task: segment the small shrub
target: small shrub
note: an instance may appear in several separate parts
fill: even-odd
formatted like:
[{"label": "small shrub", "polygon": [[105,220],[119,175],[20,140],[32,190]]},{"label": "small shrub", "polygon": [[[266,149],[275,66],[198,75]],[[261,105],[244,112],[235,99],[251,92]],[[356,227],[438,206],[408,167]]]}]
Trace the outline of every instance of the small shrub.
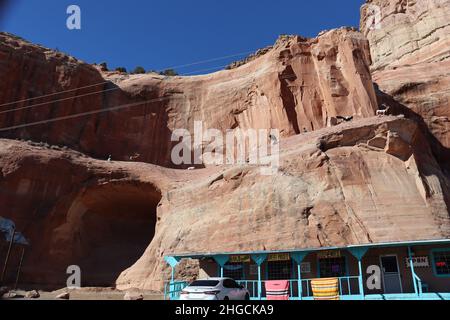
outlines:
[{"label": "small shrub", "polygon": [[135,74],[145,74],[146,72],[146,71],[143,67],[139,66],[137,67],[136,67],[132,73]]},{"label": "small shrub", "polygon": [[160,75],[169,76],[176,76],[179,74],[173,69],[168,69],[166,70],[165,70],[161,72],[160,71]]},{"label": "small shrub", "polygon": [[127,72],[126,68],[122,67],[117,67],[115,70],[115,71],[123,73],[126,73]]},{"label": "small shrub", "polygon": [[108,71],[108,67],[106,62],[102,62],[101,64],[100,62],[100,66],[103,71]]}]

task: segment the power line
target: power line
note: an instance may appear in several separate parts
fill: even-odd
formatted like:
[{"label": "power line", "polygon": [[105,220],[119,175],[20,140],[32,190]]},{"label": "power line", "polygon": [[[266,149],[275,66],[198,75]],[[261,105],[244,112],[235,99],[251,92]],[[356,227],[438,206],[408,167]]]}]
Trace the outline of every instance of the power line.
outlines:
[{"label": "power line", "polygon": [[119,110],[123,109],[137,106],[142,105],[153,102],[162,101],[170,99],[177,99],[177,97],[169,96],[170,97],[165,97],[154,99],[144,101],[140,102],[127,104],[108,108],[103,109],[99,109],[86,112],[69,115],[40,121],[23,124],[4,128],[0,128],[0,132],[4,131],[8,131],[22,128],[55,122],[65,120],[72,119],[89,115]]},{"label": "power line", "polygon": [[[120,87],[111,88],[98,91],[69,97],[59,99],[27,106],[0,111],[0,115],[10,113],[16,111],[31,109],[36,107],[50,105],[55,103],[60,102],[81,98],[97,94],[110,92],[115,91],[121,89]],[[186,76],[194,74],[198,72],[208,71],[212,70],[221,69],[229,65],[223,65],[217,66],[212,68],[202,69],[179,75],[182,76]],[[291,74],[283,75],[280,79],[284,80],[285,79],[291,79],[300,75],[313,74],[318,74],[316,73],[306,73],[304,72],[300,74]],[[74,91],[78,89],[73,89]],[[105,82],[108,83],[110,82]],[[80,89],[82,88],[77,88]]]},{"label": "power line", "polygon": [[0,107],[16,104],[29,101],[36,100],[42,98],[49,97],[61,94],[62,93],[66,93],[84,89],[93,87],[109,83],[109,81],[105,81],[100,83],[89,85],[72,89],[58,92],[41,96],[16,101],[3,104],[0,105]]},{"label": "power line", "polygon": [[183,76],[186,76],[194,74],[198,72],[211,71],[211,70],[222,69],[225,67],[229,66],[227,65],[221,65],[223,66],[219,66],[211,68],[204,69],[191,72],[187,73],[184,73]]},{"label": "power line", "polygon": [[[98,83],[89,85],[72,89],[65,90],[49,94],[47,94],[36,97],[0,104],[0,107],[11,105],[15,104],[34,100],[53,96],[61,94],[75,91],[93,87],[110,83],[110,81],[106,81]],[[215,61],[219,61],[224,59],[255,53],[258,49],[255,50],[233,54],[215,58],[204,60],[186,64],[175,66],[168,67],[158,70],[161,72],[168,69],[174,69],[186,67]],[[381,30],[368,30],[367,33],[376,33]],[[444,15],[442,16],[435,16],[431,18],[445,18],[449,16]],[[409,32],[405,32],[403,33],[395,33],[395,35],[412,34]],[[392,33],[385,31],[385,34],[390,37],[392,37]],[[363,36],[367,37],[362,30],[358,30]],[[186,74],[191,74],[200,71],[195,71]]]},{"label": "power line", "polygon": [[256,50],[252,50],[254,51],[251,51],[235,54],[230,55],[217,58],[213,58],[208,60],[205,60],[197,62],[187,64],[183,65],[169,67],[163,69],[177,69],[190,66],[207,63],[217,61],[223,60],[228,58],[240,56],[250,54],[255,53]]},{"label": "power line", "polygon": [[[0,107],[2,107],[16,104],[39,99],[44,98],[50,97],[62,94],[76,91],[110,83],[110,81],[106,81],[98,83],[89,85],[72,89],[66,90],[61,91],[53,93],[16,101],[0,104]],[[218,61],[233,57],[236,57],[253,53],[256,51],[248,51],[246,52],[238,53],[224,56],[205,60],[195,62],[187,64],[169,67],[161,69],[160,72],[169,69],[174,69],[197,65],[215,61]],[[197,70],[192,73],[198,72]]]},{"label": "power line", "polygon": [[[16,111],[30,109],[36,107],[53,104],[53,103],[65,101],[89,96],[101,93],[110,92],[121,89],[119,87],[115,87],[98,91],[74,96],[50,101],[27,106],[18,108],[11,109],[0,111],[0,115]],[[4,106],[11,105],[22,102],[30,101],[46,97],[50,97],[64,93],[72,92],[105,84],[112,83],[109,81],[99,83],[85,86],[50,94],[17,101],[4,104],[0,105],[0,107]],[[220,57],[196,62],[188,64],[176,66],[170,68],[176,68],[195,65],[214,61],[218,61],[226,58],[238,56],[255,52],[253,51],[246,52]],[[198,70],[183,74],[180,76],[186,75],[190,75],[194,74],[198,72],[208,71],[218,69],[222,69],[228,65],[223,65],[211,68]],[[284,75],[279,79],[289,79],[298,75],[292,74],[290,75]],[[303,74],[318,74],[316,73],[300,73]],[[388,33],[385,33],[389,36],[392,36]]]},{"label": "power line", "polygon": [[[0,111],[0,115],[17,111],[30,109],[36,107],[48,105],[55,103],[60,102],[76,99],[93,95],[103,93],[110,92],[121,89],[120,87],[111,88],[102,90],[74,96],[59,99],[40,103],[27,106]],[[217,69],[221,69],[229,65],[223,65],[210,68],[197,70],[187,73],[182,74],[179,76],[186,76],[194,74],[198,72],[208,71]],[[73,91],[84,88],[86,87],[77,88],[70,90]],[[109,81],[104,83],[110,83]]]},{"label": "power line", "polygon": [[70,100],[85,97],[96,94],[114,91],[119,89],[119,87],[114,87],[116,88],[112,88],[94,92],[75,96],[54,100],[47,102],[40,103],[28,106],[17,108],[0,111],[0,115],[3,114],[21,110],[30,109],[36,107],[53,104],[54,103]]}]

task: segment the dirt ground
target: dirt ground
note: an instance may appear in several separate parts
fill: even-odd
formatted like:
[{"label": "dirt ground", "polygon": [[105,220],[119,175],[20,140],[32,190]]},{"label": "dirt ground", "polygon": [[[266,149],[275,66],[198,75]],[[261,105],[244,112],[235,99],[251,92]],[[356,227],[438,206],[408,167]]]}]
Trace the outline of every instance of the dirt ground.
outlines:
[{"label": "dirt ground", "polygon": [[[37,290],[40,296],[38,299],[29,299],[25,298],[27,291],[18,289],[9,291],[18,295],[14,298],[10,298],[4,297],[0,299],[7,300],[60,300],[55,297],[61,294],[67,292],[70,294],[69,300],[124,300],[124,297],[127,291],[120,291],[113,288],[92,288],[70,289],[65,288],[55,291],[45,291]],[[163,300],[163,294],[157,292],[153,292],[133,290],[128,290],[133,296],[138,295],[142,295],[145,300]]]}]

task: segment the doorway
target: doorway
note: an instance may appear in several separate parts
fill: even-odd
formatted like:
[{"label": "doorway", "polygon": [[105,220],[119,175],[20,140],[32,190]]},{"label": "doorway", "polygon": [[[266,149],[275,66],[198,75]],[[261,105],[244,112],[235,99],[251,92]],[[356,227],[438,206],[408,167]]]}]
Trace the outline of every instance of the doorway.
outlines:
[{"label": "doorway", "polygon": [[380,262],[382,271],[383,281],[383,285],[384,293],[387,294],[399,293],[403,293],[402,285],[397,256],[395,255],[386,255],[384,256],[380,256]]}]

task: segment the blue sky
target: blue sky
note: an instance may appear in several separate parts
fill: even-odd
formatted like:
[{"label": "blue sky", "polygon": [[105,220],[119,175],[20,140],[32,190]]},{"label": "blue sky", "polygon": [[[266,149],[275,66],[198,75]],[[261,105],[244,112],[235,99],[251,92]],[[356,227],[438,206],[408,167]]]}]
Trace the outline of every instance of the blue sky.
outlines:
[{"label": "blue sky", "polygon": [[[14,0],[1,26],[1,30],[13,33],[33,42],[52,48],[57,48],[89,63],[107,62],[110,69],[123,65],[129,70],[139,65],[149,69],[159,70],[173,66],[177,66],[250,51],[273,44],[279,34],[299,34],[305,36],[315,36],[322,30],[345,26],[359,26],[359,10],[364,0],[337,1],[333,0],[310,1],[302,0],[286,0],[282,1],[268,0],[190,0],[94,0]],[[80,5],[82,13],[82,29],[70,31],[66,28],[66,8],[72,4]],[[218,68],[234,60],[240,60],[241,56],[177,69],[178,73],[207,73],[203,69]]]}]

